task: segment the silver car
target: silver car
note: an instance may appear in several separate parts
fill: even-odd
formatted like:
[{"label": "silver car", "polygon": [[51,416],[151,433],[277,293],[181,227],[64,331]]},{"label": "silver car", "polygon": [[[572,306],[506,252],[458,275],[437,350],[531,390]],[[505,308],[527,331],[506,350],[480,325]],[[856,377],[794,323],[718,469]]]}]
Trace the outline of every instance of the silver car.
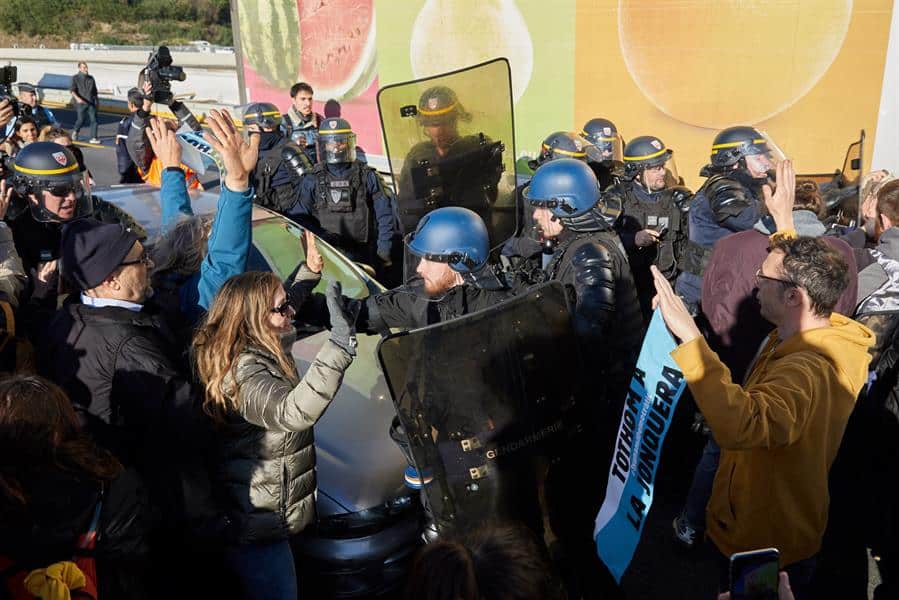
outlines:
[{"label": "silver car", "polygon": [[[304,596],[341,598],[393,596],[402,584],[410,560],[421,542],[422,509],[416,493],[404,486],[405,459],[387,433],[396,410],[375,357],[378,336],[358,335],[358,356],[348,370],[335,399],[315,428],[318,522],[292,541]],[[284,280],[304,258],[301,227],[281,215],[255,206],[252,217],[252,244],[248,270],[272,271]],[[95,189],[94,194],[126,211],[146,229],[150,243],[159,235],[161,219],[159,189],[144,184]],[[325,262],[322,282],[317,290],[323,292],[326,280],[340,280],[345,295],[359,299],[384,290],[383,286],[334,248],[320,239],[317,243]],[[327,331],[303,328],[292,352],[300,373],[305,372],[329,335]],[[219,195],[192,189],[191,204],[195,215],[214,217]]]}]

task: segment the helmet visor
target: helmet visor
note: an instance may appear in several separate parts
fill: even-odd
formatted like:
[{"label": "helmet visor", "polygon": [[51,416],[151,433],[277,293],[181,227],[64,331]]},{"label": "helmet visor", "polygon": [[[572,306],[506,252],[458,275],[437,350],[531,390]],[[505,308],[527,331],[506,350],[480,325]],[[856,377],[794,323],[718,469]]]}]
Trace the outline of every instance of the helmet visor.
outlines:
[{"label": "helmet visor", "polygon": [[608,129],[608,136],[602,132],[592,136],[582,132],[581,137],[591,144],[585,148],[589,160],[593,162],[609,162],[614,161],[621,162],[623,154],[623,145],[621,137],[617,134]]},{"label": "helmet visor", "polygon": [[67,178],[60,178],[56,177],[50,180],[38,182],[31,188],[38,203],[31,202],[32,214],[36,220],[44,222],[68,222],[91,215],[93,208],[89,179],[86,171],[82,173],[77,173]]},{"label": "helmet visor", "polygon": [[348,163],[356,160],[356,138],[355,134],[351,132],[339,133],[329,133],[327,134],[322,133],[317,140],[319,160],[326,163]]},{"label": "helmet visor", "polygon": [[670,151],[666,151],[666,154],[654,160],[648,160],[642,163],[636,165],[635,182],[640,185],[649,193],[658,192],[670,187],[682,184],[673,155]]}]

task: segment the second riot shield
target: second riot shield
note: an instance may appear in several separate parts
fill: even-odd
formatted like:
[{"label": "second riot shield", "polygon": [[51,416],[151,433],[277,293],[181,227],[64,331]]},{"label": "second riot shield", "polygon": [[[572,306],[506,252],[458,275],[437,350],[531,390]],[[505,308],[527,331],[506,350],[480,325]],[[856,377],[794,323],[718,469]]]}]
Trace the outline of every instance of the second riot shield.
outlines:
[{"label": "second riot shield", "polygon": [[571,325],[564,287],[553,281],[491,308],[440,324],[384,338],[379,347],[379,358],[418,471],[426,483],[422,489],[440,534],[467,531],[488,521],[524,523],[541,538],[545,516],[539,490],[548,465],[559,456],[580,429],[575,404],[582,369],[578,347]]},{"label": "second riot shield", "polygon": [[488,228],[491,247],[496,247],[513,234],[515,227],[514,192],[515,185],[513,104],[509,64],[506,59],[496,59],[485,63],[445,74],[387,86],[379,90],[377,98],[385,145],[396,190],[399,216],[404,233],[414,231],[419,219],[432,210],[445,206],[461,206],[472,210],[482,217]]}]

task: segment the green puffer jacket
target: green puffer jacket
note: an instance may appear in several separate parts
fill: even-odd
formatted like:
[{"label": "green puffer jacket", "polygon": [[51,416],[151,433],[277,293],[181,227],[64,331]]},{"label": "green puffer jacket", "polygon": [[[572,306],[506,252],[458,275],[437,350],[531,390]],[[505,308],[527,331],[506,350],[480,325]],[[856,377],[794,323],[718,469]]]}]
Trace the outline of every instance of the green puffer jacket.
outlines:
[{"label": "green puffer jacket", "polygon": [[[295,387],[278,365],[274,355],[257,348],[247,348],[238,357],[236,373],[240,402],[239,414],[232,414],[225,424],[218,428],[214,479],[234,527],[235,538],[238,543],[271,542],[281,540],[298,533],[315,519],[315,461],[313,426],[322,415],[340,387],[344,373],[352,361],[351,355],[329,340],[324,345],[299,383]],[[291,334],[284,342],[287,354],[294,338]]]}]

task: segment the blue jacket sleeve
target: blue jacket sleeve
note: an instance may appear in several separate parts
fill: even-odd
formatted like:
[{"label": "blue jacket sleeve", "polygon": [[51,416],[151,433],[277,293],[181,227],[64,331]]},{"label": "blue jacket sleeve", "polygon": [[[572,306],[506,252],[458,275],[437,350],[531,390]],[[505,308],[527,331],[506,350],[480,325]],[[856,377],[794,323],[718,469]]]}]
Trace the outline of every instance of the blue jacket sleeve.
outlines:
[{"label": "blue jacket sleeve", "polygon": [[730,230],[737,232],[752,229],[759,218],[759,210],[754,206],[746,206],[739,214],[725,218],[721,223],[725,227]]},{"label": "blue jacket sleeve", "polygon": [[366,175],[366,187],[371,198],[377,224],[378,233],[377,244],[379,250],[389,252],[392,239],[396,232],[396,222],[392,196],[380,180],[378,174],[370,169]]},{"label": "blue jacket sleeve", "polygon": [[199,306],[207,311],[218,291],[227,279],[246,270],[251,241],[252,211],[254,191],[251,187],[243,192],[235,192],[228,189],[223,183],[216,216],[208,242],[207,254],[201,266],[200,277],[198,282]]},{"label": "blue jacket sleeve", "polygon": [[161,192],[161,207],[162,213],[161,224],[163,233],[168,232],[177,222],[180,215],[193,216],[185,178],[185,174],[183,170],[178,171],[166,169],[162,171]]}]

